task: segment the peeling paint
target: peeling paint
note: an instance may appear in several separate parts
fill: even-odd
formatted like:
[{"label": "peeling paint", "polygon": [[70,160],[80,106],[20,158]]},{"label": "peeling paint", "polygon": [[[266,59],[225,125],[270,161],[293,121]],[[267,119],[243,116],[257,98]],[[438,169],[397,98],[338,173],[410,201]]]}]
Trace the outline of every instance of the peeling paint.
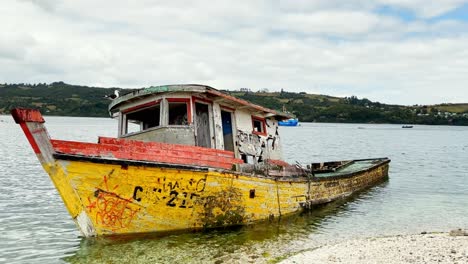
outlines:
[{"label": "peeling paint", "polygon": [[96,235],[96,231],[90,219],[87,215],[85,211],[83,211],[77,216],[76,221],[76,222],[84,236],[87,237],[91,237]]}]

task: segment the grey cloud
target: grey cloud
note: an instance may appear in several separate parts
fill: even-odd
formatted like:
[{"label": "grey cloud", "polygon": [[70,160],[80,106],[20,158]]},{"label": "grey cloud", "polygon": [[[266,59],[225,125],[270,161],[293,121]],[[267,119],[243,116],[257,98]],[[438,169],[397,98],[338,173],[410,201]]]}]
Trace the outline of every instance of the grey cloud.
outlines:
[{"label": "grey cloud", "polygon": [[[452,98],[468,102],[468,96],[464,90],[468,82],[468,75],[462,73],[468,66],[466,22],[454,21],[429,22],[423,19],[410,22],[372,12],[375,6],[366,1],[351,0],[360,8],[353,8],[352,4],[343,5],[343,1],[289,1],[287,7],[268,1],[240,1],[236,2],[188,1],[181,4],[175,1],[83,1],[49,1],[53,15],[37,8],[37,2],[11,2],[0,5],[8,14],[2,17],[5,27],[0,34],[0,74],[0,82],[46,82],[59,81],[87,85],[137,87],[169,83],[202,83],[225,89],[233,89],[241,87],[279,89],[284,88],[291,91],[305,91],[336,95],[354,95],[384,102],[412,104],[417,103],[437,103]],[[404,6],[407,2],[394,0],[395,7]],[[13,14],[18,9],[23,10],[21,19]],[[388,0],[379,0],[380,3],[391,4]],[[443,87],[447,95],[438,92]],[[450,0],[444,11],[453,4]]]}]

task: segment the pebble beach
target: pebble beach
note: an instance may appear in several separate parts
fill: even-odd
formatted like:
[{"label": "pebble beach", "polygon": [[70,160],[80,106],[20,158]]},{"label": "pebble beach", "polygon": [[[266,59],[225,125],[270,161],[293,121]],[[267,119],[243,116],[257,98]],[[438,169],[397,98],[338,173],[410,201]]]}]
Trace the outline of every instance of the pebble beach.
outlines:
[{"label": "pebble beach", "polygon": [[316,263],[468,263],[468,231],[459,229],[453,230],[448,233],[432,233],[422,232],[422,234],[361,239],[351,240],[335,244],[330,244],[306,251],[300,253],[280,262],[283,264]]}]

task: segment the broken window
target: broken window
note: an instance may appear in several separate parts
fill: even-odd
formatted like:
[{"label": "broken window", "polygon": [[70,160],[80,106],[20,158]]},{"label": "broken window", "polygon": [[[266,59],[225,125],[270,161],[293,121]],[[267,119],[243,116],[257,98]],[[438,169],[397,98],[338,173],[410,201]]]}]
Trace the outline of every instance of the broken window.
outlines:
[{"label": "broken window", "polygon": [[172,101],[177,99],[168,99],[168,103],[169,109],[168,107],[169,117],[168,124],[171,125],[187,125],[189,124],[188,109],[188,98],[186,103],[186,101],[180,102],[182,101]]},{"label": "broken window", "polygon": [[252,117],[253,133],[255,134],[259,134],[266,135],[266,126],[265,119],[257,117]]},{"label": "broken window", "polygon": [[160,106],[158,103],[157,105],[134,111],[126,114],[126,121],[127,121],[125,134],[130,133],[142,131],[146,130],[150,128],[156,127],[160,125]]}]

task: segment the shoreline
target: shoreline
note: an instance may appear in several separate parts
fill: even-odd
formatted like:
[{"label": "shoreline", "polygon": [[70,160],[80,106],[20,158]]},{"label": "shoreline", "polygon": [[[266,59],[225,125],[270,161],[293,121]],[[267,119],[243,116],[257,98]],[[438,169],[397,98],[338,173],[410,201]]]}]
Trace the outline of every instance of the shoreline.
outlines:
[{"label": "shoreline", "polygon": [[468,230],[457,229],[449,232],[423,232],[420,234],[391,236],[348,240],[334,244],[328,244],[312,249],[298,253],[279,262],[283,264],[315,263],[468,263]]}]

